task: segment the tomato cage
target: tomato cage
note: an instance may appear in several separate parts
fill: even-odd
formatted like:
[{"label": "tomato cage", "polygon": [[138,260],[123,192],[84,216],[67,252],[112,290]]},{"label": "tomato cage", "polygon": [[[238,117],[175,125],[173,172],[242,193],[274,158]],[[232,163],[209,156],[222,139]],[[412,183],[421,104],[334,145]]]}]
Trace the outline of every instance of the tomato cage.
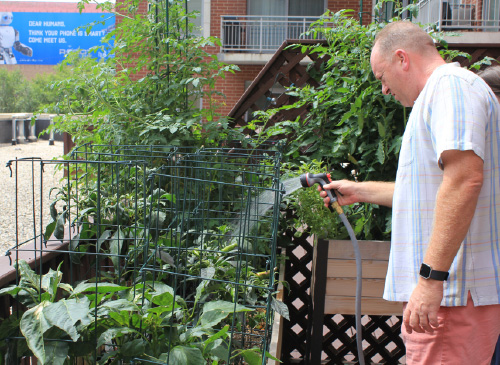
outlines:
[{"label": "tomato cage", "polygon": [[[185,364],[265,364],[273,356],[269,352],[274,310],[286,314],[286,308],[275,299],[277,269],[276,244],[280,203],[283,191],[279,177],[281,155],[276,147],[257,148],[237,146],[222,148],[185,148],[158,146],[100,146],[86,145],[75,149],[67,159],[56,161],[33,159],[14,160],[9,163],[18,190],[18,176],[23,169],[29,170],[32,188],[23,192],[33,195],[28,214],[16,212],[17,227],[29,227],[28,239],[16,233],[16,240],[7,253],[16,272],[10,286],[2,283],[0,298],[9,298],[10,315],[3,315],[2,328],[9,328],[0,335],[0,353],[17,361],[31,357],[43,364],[61,363]],[[62,176],[59,186],[46,186],[44,176],[51,166],[56,166]],[[41,198],[50,194],[51,200],[45,204]]]}]

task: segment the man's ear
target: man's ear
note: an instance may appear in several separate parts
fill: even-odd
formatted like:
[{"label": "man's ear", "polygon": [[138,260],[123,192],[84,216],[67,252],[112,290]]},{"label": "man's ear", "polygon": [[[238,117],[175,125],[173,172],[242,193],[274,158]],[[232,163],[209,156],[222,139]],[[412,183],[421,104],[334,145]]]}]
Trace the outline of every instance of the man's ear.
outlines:
[{"label": "man's ear", "polygon": [[395,52],[395,56],[396,62],[401,65],[401,66],[404,71],[408,71],[410,64],[409,56],[407,52],[403,49],[397,49]]}]

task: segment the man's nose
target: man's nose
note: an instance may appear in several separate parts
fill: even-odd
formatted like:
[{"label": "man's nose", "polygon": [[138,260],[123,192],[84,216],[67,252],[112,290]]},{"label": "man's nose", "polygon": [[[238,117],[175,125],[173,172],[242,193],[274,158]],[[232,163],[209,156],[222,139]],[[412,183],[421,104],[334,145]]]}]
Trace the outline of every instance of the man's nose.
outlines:
[{"label": "man's nose", "polygon": [[384,95],[388,95],[390,93],[390,89],[385,85],[382,85],[382,91]]}]

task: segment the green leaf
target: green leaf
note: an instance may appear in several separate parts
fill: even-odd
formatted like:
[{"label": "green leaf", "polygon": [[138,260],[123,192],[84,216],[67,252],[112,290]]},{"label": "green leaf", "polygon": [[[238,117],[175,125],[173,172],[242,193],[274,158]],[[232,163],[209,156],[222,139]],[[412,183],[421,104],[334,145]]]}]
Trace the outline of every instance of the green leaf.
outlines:
[{"label": "green leaf", "polygon": [[385,138],[386,134],[385,126],[380,122],[378,122],[377,125],[378,125],[378,129],[380,137]]},{"label": "green leaf", "polygon": [[120,286],[116,284],[110,283],[94,283],[82,282],[75,287],[71,296],[75,296],[89,291],[99,293],[112,293],[129,289],[129,287],[124,286]]},{"label": "green leaf", "polygon": [[379,144],[376,153],[376,157],[378,162],[381,164],[383,164],[385,160],[385,157],[384,144],[382,140],[378,142],[380,143]]},{"label": "green leaf", "polygon": [[136,339],[134,340],[125,342],[121,347],[120,349],[120,353],[128,357],[134,357],[142,355],[145,351],[147,342],[146,342],[142,339]]},{"label": "green leaf", "polygon": [[64,365],[67,359],[69,350],[69,343],[62,341],[48,341],[44,344],[45,348],[46,360],[47,364],[56,365]]},{"label": "green leaf", "polygon": [[52,303],[45,301],[26,311],[23,315],[20,324],[20,329],[27,342],[28,346],[33,353],[35,355],[42,365],[46,363],[46,356],[43,335],[51,326],[44,316],[43,309]]},{"label": "green leaf", "polygon": [[138,332],[128,327],[114,327],[108,329],[101,334],[97,342],[97,347],[99,347],[106,344],[111,344],[113,340],[127,334],[138,334]]},{"label": "green leaf", "polygon": [[364,117],[362,113],[362,111],[358,110],[358,126],[359,130],[362,130],[364,126]]},{"label": "green leaf", "polygon": [[109,243],[111,257],[110,257],[112,262],[113,262],[114,269],[118,272],[120,268],[120,259],[119,255],[121,255],[122,248],[126,237],[120,228],[119,226],[117,230],[114,234],[110,240],[110,245]]},{"label": "green leaf", "polygon": [[203,326],[209,326],[213,327],[219,323],[230,314],[241,312],[251,311],[253,310],[239,304],[223,301],[213,301],[206,303],[203,307],[203,312],[200,321]]},{"label": "green leaf", "polygon": [[242,349],[241,354],[246,362],[250,365],[260,365],[262,362],[262,354],[258,351],[253,349],[249,349],[247,350],[243,350]]},{"label": "green leaf", "polygon": [[216,340],[220,338],[227,337],[227,333],[229,329],[229,325],[226,325],[220,330],[216,333],[208,338],[208,339],[204,341],[205,349],[212,343],[216,341]]},{"label": "green leaf", "polygon": [[56,225],[53,232],[54,237],[55,237],[60,240],[61,240],[64,238],[64,234],[65,218],[65,212],[64,212],[60,214],[56,222]]},{"label": "green leaf", "polygon": [[273,297],[272,296],[272,300],[271,305],[274,310],[283,317],[288,320],[290,320],[288,308],[286,304],[281,301],[278,300]]},{"label": "green leaf", "polygon": [[55,219],[54,221],[48,224],[45,229],[44,236],[45,241],[48,241],[51,237],[54,232],[55,228],[56,228],[57,222]]},{"label": "green leaf", "polygon": [[21,287],[17,286],[11,286],[4,288],[0,289],[0,296],[3,295],[8,294],[12,296],[15,296],[20,290],[24,290]]},{"label": "green leaf", "polygon": [[75,326],[77,322],[84,321],[88,317],[90,312],[89,307],[90,303],[89,298],[85,297],[81,299],[62,299],[45,308],[43,313],[48,323],[52,326],[56,326],[68,334],[75,343],[80,337],[80,336]]},{"label": "green leaf", "polygon": [[41,289],[40,286],[40,278],[30,267],[24,260],[20,260],[17,264],[16,267],[20,273],[21,279],[19,286],[24,288],[28,288],[30,287],[36,289],[39,293]]},{"label": "green leaf", "polygon": [[359,95],[356,99],[354,103],[354,104],[358,110],[359,109],[362,107],[362,100],[363,96],[361,95]]},{"label": "green leaf", "polygon": [[[57,204],[58,200],[57,199],[51,203],[49,207],[50,211],[50,214],[53,221],[56,221],[57,219],[58,214],[57,210],[55,206]],[[50,196],[50,193],[49,194]]]},{"label": "green leaf", "polygon": [[102,307],[110,309],[118,312],[123,311],[131,312],[134,311],[139,311],[139,307],[136,304],[129,301],[125,299],[116,299],[118,300],[108,301],[102,304]]},{"label": "green leaf", "polygon": [[104,242],[109,239],[113,232],[112,230],[105,230],[101,235],[97,241],[96,248],[97,252],[100,252],[101,247]]},{"label": "green leaf", "polygon": [[206,365],[206,361],[203,356],[202,352],[198,348],[183,346],[175,346],[170,352],[170,354],[162,354],[159,359],[163,361],[168,361],[168,365]]},{"label": "green leaf", "polygon": [[50,268],[48,273],[42,276],[41,286],[43,290],[44,290],[49,293],[51,297],[51,301],[55,300],[55,296],[57,293],[57,289],[60,282],[63,274],[59,269],[62,263],[63,262],[61,262],[57,271],[51,270]]},{"label": "green leaf", "polygon": [[157,305],[169,308],[172,308],[174,302],[174,298],[173,294],[168,292],[165,292],[158,295],[153,295],[152,300],[153,303]]}]

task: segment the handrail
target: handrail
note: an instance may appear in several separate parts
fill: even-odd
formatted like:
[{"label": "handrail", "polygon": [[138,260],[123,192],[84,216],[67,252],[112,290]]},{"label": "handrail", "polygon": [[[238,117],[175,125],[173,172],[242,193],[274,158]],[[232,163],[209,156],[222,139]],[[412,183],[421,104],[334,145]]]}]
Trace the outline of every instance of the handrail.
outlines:
[{"label": "handrail", "polygon": [[428,28],[436,27],[438,31],[469,31],[500,32],[500,0],[420,0],[417,5],[419,10],[418,14],[413,20],[414,22],[428,25]]},{"label": "handrail", "polygon": [[308,35],[304,34],[314,22],[320,19],[320,17],[308,16],[278,16],[256,15],[223,15],[221,18],[221,52],[271,53],[274,53],[286,39],[315,39],[315,35]]}]

